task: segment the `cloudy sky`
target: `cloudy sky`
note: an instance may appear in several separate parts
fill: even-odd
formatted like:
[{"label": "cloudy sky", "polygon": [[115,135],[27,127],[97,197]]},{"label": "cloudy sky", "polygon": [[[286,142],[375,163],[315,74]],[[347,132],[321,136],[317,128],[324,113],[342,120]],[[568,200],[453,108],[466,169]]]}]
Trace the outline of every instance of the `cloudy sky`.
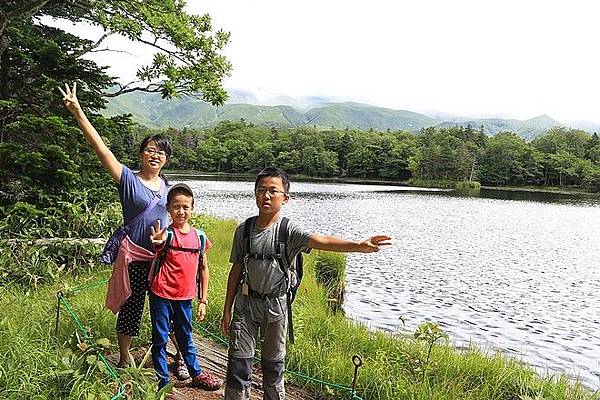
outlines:
[{"label": "cloudy sky", "polygon": [[[600,24],[598,20],[600,4],[593,1],[477,0],[423,0],[419,1],[383,0],[309,0],[297,1],[273,0],[188,0],[188,10],[194,13],[209,13],[213,18],[214,26],[231,32],[231,41],[225,52],[235,68],[225,83],[225,87],[252,91],[261,96],[324,96],[341,101],[357,101],[391,108],[431,113],[438,112],[475,117],[493,116],[526,119],[545,113],[562,122],[585,120],[600,122],[598,99],[600,95]],[[134,63],[140,63],[151,56],[148,51],[140,51],[135,57],[115,53],[101,55],[102,62],[111,66],[111,72],[126,79],[135,74]]]}]

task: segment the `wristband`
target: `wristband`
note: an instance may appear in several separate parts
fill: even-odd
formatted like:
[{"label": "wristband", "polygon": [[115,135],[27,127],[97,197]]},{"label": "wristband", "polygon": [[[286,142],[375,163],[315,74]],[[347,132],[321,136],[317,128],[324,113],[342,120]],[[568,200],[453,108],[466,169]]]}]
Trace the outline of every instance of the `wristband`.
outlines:
[{"label": "wristband", "polygon": [[207,305],[208,305],[208,301],[206,300],[201,300],[203,299],[199,300],[199,304],[200,303]]}]

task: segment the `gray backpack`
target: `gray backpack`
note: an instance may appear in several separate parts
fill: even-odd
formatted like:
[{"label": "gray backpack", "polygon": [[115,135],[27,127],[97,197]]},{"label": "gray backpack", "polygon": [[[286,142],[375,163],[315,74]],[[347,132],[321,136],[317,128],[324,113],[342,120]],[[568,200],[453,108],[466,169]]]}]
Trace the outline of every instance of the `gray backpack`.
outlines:
[{"label": "gray backpack", "polygon": [[[257,216],[247,218],[244,225],[243,240],[244,257],[247,257],[262,260],[276,260],[281,269],[286,279],[286,289],[288,320],[288,332],[290,341],[294,344],[295,340],[293,329],[292,308],[292,303],[296,296],[297,291],[303,277],[303,258],[301,252],[296,255],[295,260],[288,260],[286,248],[288,240],[288,227],[289,219],[286,217],[281,218],[275,237],[275,254],[256,254],[250,252],[250,232],[255,223]],[[257,294],[250,289],[251,295],[260,298],[267,298],[272,296],[273,294]],[[244,265],[242,273],[242,281],[244,281],[246,273]],[[294,268],[289,267],[294,263]]]}]

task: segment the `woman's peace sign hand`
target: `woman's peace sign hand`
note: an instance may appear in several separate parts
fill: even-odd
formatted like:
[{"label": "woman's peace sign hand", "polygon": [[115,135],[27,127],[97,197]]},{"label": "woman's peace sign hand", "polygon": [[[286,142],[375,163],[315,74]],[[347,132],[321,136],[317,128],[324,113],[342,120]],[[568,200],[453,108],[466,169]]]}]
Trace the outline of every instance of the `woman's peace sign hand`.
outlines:
[{"label": "woman's peace sign hand", "polygon": [[76,95],[77,85],[75,81],[71,89],[68,84],[65,83],[65,90],[58,88],[63,96],[63,102],[66,107],[70,112],[74,114],[78,112],[81,108]]}]

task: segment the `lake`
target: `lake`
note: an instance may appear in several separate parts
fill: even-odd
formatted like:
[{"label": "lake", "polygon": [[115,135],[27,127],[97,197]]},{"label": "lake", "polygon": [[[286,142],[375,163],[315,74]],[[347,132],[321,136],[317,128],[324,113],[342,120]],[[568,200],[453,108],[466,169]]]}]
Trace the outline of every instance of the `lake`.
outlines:
[{"label": "lake", "polygon": [[[357,240],[376,234],[387,234],[393,237],[393,246],[374,254],[348,254],[345,311],[347,316],[374,329],[414,332],[420,322],[436,321],[459,348],[474,342],[491,351],[500,350],[531,364],[542,374],[564,371],[595,389],[600,386],[600,197],[481,190],[480,197],[460,196],[447,191],[403,187],[292,182],[292,199],[284,208],[284,213],[311,232],[334,235]],[[253,182],[196,180],[187,182],[197,194],[196,211],[239,221],[257,213],[253,195]]]}]

